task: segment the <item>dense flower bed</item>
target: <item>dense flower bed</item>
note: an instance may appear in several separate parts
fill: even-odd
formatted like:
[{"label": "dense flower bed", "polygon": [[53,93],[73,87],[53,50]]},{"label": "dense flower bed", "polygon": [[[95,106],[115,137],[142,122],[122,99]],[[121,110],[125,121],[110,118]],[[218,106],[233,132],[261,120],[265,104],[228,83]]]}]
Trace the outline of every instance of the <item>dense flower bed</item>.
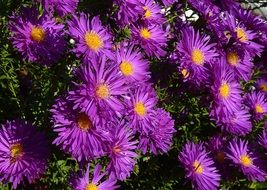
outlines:
[{"label": "dense flower bed", "polygon": [[135,189],[197,189],[202,190],[256,188],[266,187],[265,182],[267,178],[267,64],[267,23],[265,19],[254,14],[244,3],[231,0],[218,1],[214,0],[189,1],[167,0],[115,0],[111,1],[47,0],[20,1],[16,3],[8,0],[1,4],[1,29],[0,54],[1,58],[0,81],[0,162],[0,189],[65,189],[88,190]]}]

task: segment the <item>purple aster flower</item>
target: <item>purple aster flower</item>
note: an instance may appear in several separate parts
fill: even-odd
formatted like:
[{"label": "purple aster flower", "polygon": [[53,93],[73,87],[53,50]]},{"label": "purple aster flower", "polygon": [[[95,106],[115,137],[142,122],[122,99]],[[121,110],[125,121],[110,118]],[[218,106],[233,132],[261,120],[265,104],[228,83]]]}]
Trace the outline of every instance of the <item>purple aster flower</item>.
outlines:
[{"label": "purple aster flower", "polygon": [[235,110],[232,114],[225,115],[224,117],[218,119],[217,122],[218,126],[220,126],[221,127],[223,131],[227,131],[229,133],[236,135],[245,135],[251,132],[252,130],[251,116],[248,111],[247,109],[237,109],[239,110]]},{"label": "purple aster flower", "polygon": [[214,44],[209,44],[209,40],[210,40],[209,36],[200,36],[199,31],[195,32],[193,28],[194,27],[189,27],[182,30],[182,39],[179,43],[177,47],[178,52],[181,56],[181,67],[189,72],[189,77],[197,84],[202,84],[206,81],[208,76],[207,71],[206,64],[211,62],[212,59],[218,55],[215,51],[214,46],[216,45]]},{"label": "purple aster flower", "polygon": [[22,54],[22,58],[27,61],[36,62],[45,65],[49,65],[52,63],[56,62],[60,59],[63,52],[65,50],[64,31],[63,32],[64,25],[58,23],[52,18],[48,14],[38,15],[37,9],[22,9],[20,16],[14,14],[10,19],[9,25],[11,32],[11,40],[15,48]]},{"label": "purple aster flower", "polygon": [[161,13],[161,8],[155,1],[151,0],[140,0],[140,3],[138,7],[139,9],[140,15],[142,15],[142,19],[145,23],[158,24],[163,24],[163,23],[165,20],[162,14]]},{"label": "purple aster flower", "polygon": [[267,95],[267,80],[264,78],[260,78],[262,79],[257,80],[256,86],[258,90],[259,90]]},{"label": "purple aster flower", "polygon": [[106,140],[107,134],[101,130],[101,126],[93,117],[89,117],[86,113],[73,110],[71,103],[63,98],[56,99],[56,101],[51,110],[52,115],[53,127],[54,132],[58,134],[57,138],[52,142],[60,147],[66,152],[71,154],[75,158],[79,161],[83,160],[87,160],[104,155],[104,149],[105,145],[103,141]]},{"label": "purple aster flower", "polygon": [[119,9],[117,13],[116,12],[116,17],[118,21],[118,25],[119,24],[124,26],[127,25],[131,23],[133,23],[139,18],[138,13],[138,9],[137,5],[139,4],[139,0],[114,0],[115,4],[117,4]]},{"label": "purple aster flower", "polygon": [[239,140],[235,139],[230,142],[228,147],[228,151],[226,154],[227,158],[231,160],[235,166],[239,168],[248,179],[252,181],[265,181],[265,176],[267,175],[261,168],[260,161],[258,157],[251,151],[250,151],[248,146],[248,142],[240,139]]},{"label": "purple aster flower", "polygon": [[74,16],[74,18],[68,23],[70,36],[71,35],[76,41],[76,46],[74,50],[73,51],[79,56],[83,56],[86,62],[91,60],[93,57],[102,55],[106,55],[108,57],[112,57],[111,49],[112,45],[112,40],[111,36],[108,31],[102,24],[99,18],[100,17],[94,17],[91,19],[89,19],[89,16],[83,13],[82,12],[78,18],[78,16]]},{"label": "purple aster flower", "polygon": [[65,15],[74,13],[78,5],[79,0],[38,0],[41,1],[46,11],[48,12],[52,11],[57,13],[60,16],[65,16]]},{"label": "purple aster flower", "polygon": [[0,180],[5,183],[10,181],[16,189],[17,185],[21,183],[24,179],[31,183],[40,177],[45,171],[47,166],[48,152],[48,144],[43,133],[37,132],[36,127],[29,123],[21,120],[16,120],[12,121],[8,121],[4,124],[0,130]]},{"label": "purple aster flower", "polygon": [[226,61],[230,67],[230,69],[232,69],[234,73],[237,77],[237,79],[242,79],[246,81],[250,80],[252,75],[252,72],[253,64],[251,61],[251,57],[246,53],[243,54],[243,53],[236,51],[231,50],[233,51],[228,51],[226,55]]},{"label": "purple aster flower", "polygon": [[78,78],[84,83],[80,84],[76,84],[74,90],[70,91],[69,94],[68,99],[74,101],[74,109],[79,108],[84,112],[85,112],[93,118],[97,117],[97,113],[102,112],[109,116],[109,112],[110,113],[114,114],[115,111],[121,111],[124,107],[123,97],[127,92],[127,88],[125,85],[125,81],[114,62],[110,60],[103,56],[103,57],[94,58],[90,60],[89,64],[84,64],[78,69],[77,74]]},{"label": "purple aster flower", "polygon": [[144,49],[145,53],[149,56],[155,56],[158,58],[165,55],[166,52],[162,49],[166,46],[167,36],[166,32],[163,31],[161,26],[160,25],[156,25],[142,26],[139,25],[138,27],[133,27],[132,31],[133,39],[135,43],[135,44],[139,45]]},{"label": "purple aster flower", "polygon": [[137,131],[141,133],[146,133],[146,134],[154,128],[155,127],[151,124],[155,119],[154,109],[157,102],[156,92],[154,90],[151,86],[147,86],[142,85],[144,86],[140,86],[133,90],[131,94],[130,98],[128,101],[128,106],[129,114],[128,112],[130,123],[131,123],[134,130],[135,131]]},{"label": "purple aster flower", "polygon": [[121,180],[125,180],[126,178],[130,176],[130,175],[133,170],[136,163],[137,154],[135,153],[136,145],[139,142],[132,139],[134,138],[132,131],[130,131],[126,126],[125,128],[126,123],[123,121],[118,124],[117,122],[113,123],[110,135],[111,139],[108,143],[108,153],[110,160],[110,162],[107,168],[107,169],[110,174],[110,175],[114,175],[117,179]]},{"label": "purple aster flower", "polygon": [[225,35],[225,31],[229,31],[229,37],[230,37],[236,40],[235,41],[239,46],[239,47],[243,49],[252,56],[258,55],[259,56],[262,50],[263,46],[262,46],[254,41],[257,35],[257,34],[250,30],[247,30],[245,26],[241,23],[236,21],[238,20],[233,16],[228,14],[227,13],[225,19],[223,19],[224,24],[222,24],[223,27],[222,31],[223,35]]},{"label": "purple aster flower", "polygon": [[234,111],[240,109],[242,100],[241,95],[240,84],[235,79],[232,71],[229,70],[229,67],[227,67],[225,59],[219,59],[217,63],[213,65],[213,79],[211,87],[211,89],[213,96],[211,115],[215,116],[218,118],[222,117],[226,114],[233,114]]},{"label": "purple aster flower", "polygon": [[93,173],[93,175],[90,181],[90,165],[88,165],[87,169],[84,175],[80,174],[71,179],[70,183],[71,187],[75,190],[113,190],[118,188],[118,186],[116,186],[116,182],[117,182],[115,178],[111,176],[108,179],[104,180],[103,179],[106,174],[106,171],[105,173],[101,173],[101,167],[99,164],[95,166]]},{"label": "purple aster flower", "polygon": [[267,99],[265,98],[265,94],[261,92],[255,92],[254,90],[254,92],[247,94],[246,101],[245,102],[250,109],[253,114],[254,118],[257,120],[261,120],[267,113]]},{"label": "purple aster flower", "polygon": [[154,129],[147,134],[141,134],[140,139],[139,148],[144,154],[146,153],[148,149],[155,155],[159,153],[160,154],[167,153],[170,149],[171,148],[173,135],[176,131],[174,127],[174,121],[171,117],[169,113],[164,110],[160,108],[155,111],[155,121],[153,122],[154,128]]},{"label": "purple aster flower", "polygon": [[267,129],[265,128],[262,132],[258,139],[259,144],[262,146],[267,150]]},{"label": "purple aster flower", "polygon": [[116,53],[116,62],[119,67],[119,69],[121,73],[127,82],[132,83],[139,82],[143,82],[149,79],[150,78],[149,71],[148,72],[149,65],[148,61],[143,59],[143,55],[142,54],[138,48],[134,48],[134,46],[133,45],[128,48],[124,47],[121,47]]},{"label": "purple aster flower", "polygon": [[219,175],[217,170],[214,166],[214,161],[208,156],[208,152],[203,147],[202,143],[198,144],[194,144],[193,142],[189,142],[187,143],[186,143],[179,155],[178,158],[184,167],[186,171],[186,177],[190,179],[192,181],[192,185],[194,189],[201,190],[214,190],[218,189],[220,180],[220,175]]}]

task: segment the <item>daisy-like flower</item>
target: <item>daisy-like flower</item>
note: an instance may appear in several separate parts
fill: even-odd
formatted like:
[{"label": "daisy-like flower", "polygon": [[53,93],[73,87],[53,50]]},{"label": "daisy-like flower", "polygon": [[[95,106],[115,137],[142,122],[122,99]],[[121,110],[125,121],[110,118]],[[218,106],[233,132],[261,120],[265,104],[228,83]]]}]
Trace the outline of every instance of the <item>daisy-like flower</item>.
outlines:
[{"label": "daisy-like flower", "polygon": [[263,46],[253,41],[256,39],[257,35],[257,34],[250,30],[247,30],[245,26],[241,23],[236,21],[238,20],[233,16],[228,14],[227,13],[225,19],[223,19],[223,27],[224,27],[222,32],[225,34],[225,31],[229,31],[229,37],[234,38],[236,43],[240,46],[239,47],[243,49],[253,57],[253,56],[257,55],[259,56],[262,50]]},{"label": "daisy-like flower", "polygon": [[123,26],[127,25],[131,23],[133,23],[139,18],[138,13],[138,7],[139,1],[137,0],[114,0],[114,3],[118,5],[118,11],[116,14],[116,18],[119,24]]},{"label": "daisy-like flower", "polygon": [[247,95],[245,103],[247,104],[253,114],[254,118],[257,120],[261,120],[267,113],[267,99],[265,98],[265,94],[261,92],[255,92],[255,91],[248,94]]},{"label": "daisy-like flower", "polygon": [[262,132],[260,136],[259,137],[258,141],[260,145],[262,145],[267,151],[267,132],[266,127]]},{"label": "daisy-like flower", "polygon": [[246,53],[244,53],[232,50],[228,50],[226,54],[226,61],[229,66],[233,71],[235,76],[237,76],[237,79],[242,79],[246,81],[250,80],[251,79],[253,64],[251,61],[251,57]]},{"label": "daisy-like flower", "polygon": [[131,94],[130,98],[128,101],[128,105],[127,105],[129,112],[128,114],[130,122],[131,123],[134,130],[139,132],[148,134],[148,132],[152,130],[154,127],[152,123],[155,119],[154,108],[157,102],[157,99],[156,94],[154,90],[151,86],[145,86],[144,85],[137,87]]},{"label": "daisy-like flower", "polygon": [[111,176],[108,179],[104,180],[103,179],[106,174],[106,171],[105,173],[101,173],[101,171],[102,167],[98,164],[99,165],[96,165],[93,171],[93,175],[90,181],[90,165],[88,165],[86,172],[85,171],[84,175],[79,174],[79,175],[73,177],[70,182],[71,187],[75,190],[114,190],[118,188],[118,186],[116,186],[116,182],[117,182],[115,178]]},{"label": "daisy-like flower", "polygon": [[157,24],[164,24],[162,23],[166,20],[163,17],[162,13],[161,15],[161,9],[160,7],[155,1],[151,0],[140,0],[139,9],[140,15],[142,15],[142,20],[146,22],[146,23]]},{"label": "daisy-like flower", "polygon": [[229,67],[227,67],[226,62],[222,57],[213,67],[213,79],[211,87],[213,98],[212,106],[211,115],[216,115],[219,117],[229,113],[231,114],[236,110],[240,109],[242,100],[241,95],[240,84],[235,79],[232,71],[229,70]]},{"label": "daisy-like flower", "polygon": [[43,133],[37,132],[36,127],[29,123],[21,120],[15,120],[13,121],[8,121],[4,124],[0,130],[0,181],[5,182],[11,182],[14,188],[17,188],[17,185],[27,180],[27,182],[32,183],[39,178],[44,173],[47,166],[48,152],[48,144]]},{"label": "daisy-like flower", "polygon": [[78,5],[79,0],[38,0],[41,1],[46,11],[48,12],[52,11],[57,13],[60,16],[65,16],[65,15],[74,13]]},{"label": "daisy-like flower", "polygon": [[166,52],[162,49],[168,44],[166,44],[167,40],[167,33],[163,31],[162,27],[160,25],[156,25],[150,24],[152,25],[146,26],[133,27],[132,30],[133,39],[135,43],[135,44],[139,45],[144,49],[145,53],[149,56],[155,56],[158,58],[165,55]]},{"label": "daisy-like flower", "polygon": [[155,121],[153,122],[154,128],[153,130],[148,133],[150,134],[141,134],[140,139],[139,148],[144,154],[146,153],[148,149],[155,155],[159,153],[160,154],[167,153],[171,147],[173,135],[176,131],[174,127],[174,121],[171,117],[169,113],[164,110],[160,108],[155,111]]},{"label": "daisy-like flower", "polygon": [[248,146],[248,142],[240,139],[239,140],[235,139],[229,143],[228,150],[226,154],[227,158],[231,160],[235,166],[239,168],[248,179],[252,181],[265,181],[265,176],[267,175],[261,168],[260,161],[258,157],[251,151],[250,151]]},{"label": "daisy-like flower", "polygon": [[110,160],[110,162],[107,168],[108,172],[112,175],[113,175],[118,179],[123,181],[124,180],[128,177],[129,177],[134,168],[134,167],[136,163],[137,154],[135,153],[136,145],[139,142],[134,140],[133,141],[134,137],[132,131],[130,131],[127,127],[123,126],[126,125],[124,121],[119,122],[121,123],[116,122],[111,126],[113,126],[111,132],[110,138],[111,138],[108,143],[108,153]]},{"label": "daisy-like flower", "polygon": [[267,80],[263,78],[262,78],[258,80],[257,79],[256,85],[257,89],[266,94],[267,96]]},{"label": "daisy-like flower", "polygon": [[186,172],[186,177],[190,179],[192,182],[193,189],[202,190],[215,190],[219,187],[220,177],[217,170],[214,166],[214,162],[208,155],[208,153],[204,148],[202,144],[194,144],[193,142],[190,142],[186,143],[179,155],[178,158],[181,163],[184,167]]},{"label": "daisy-like flower", "polygon": [[65,49],[64,30],[63,32],[64,25],[57,23],[55,19],[51,18],[48,14],[38,15],[38,10],[31,8],[33,9],[22,9],[21,14],[19,15],[13,15],[10,19],[9,27],[11,31],[11,40],[15,48],[22,54],[22,58],[27,61],[36,62],[45,65],[49,65],[58,61],[61,57],[61,55]]},{"label": "daisy-like flower", "polygon": [[236,135],[245,135],[251,132],[253,126],[252,125],[251,120],[251,116],[248,111],[249,110],[243,109],[239,109],[234,112],[234,113],[226,115],[222,118],[219,118],[217,121],[218,126],[220,126],[221,127],[223,131],[227,131],[229,133]]},{"label": "daisy-like flower", "polygon": [[124,108],[123,97],[127,92],[127,88],[125,85],[125,80],[119,72],[117,67],[115,63],[103,56],[91,59],[89,64],[84,64],[78,69],[77,74],[78,78],[84,83],[80,84],[76,84],[76,86],[73,90],[69,92],[68,99],[74,102],[74,109],[79,108],[84,112],[85,112],[93,118],[97,117],[97,112],[102,112],[106,114],[113,113],[116,111],[120,111]]},{"label": "daisy-like flower", "polygon": [[201,36],[199,32],[195,32],[193,28],[194,27],[189,27],[182,30],[182,38],[177,47],[177,49],[181,57],[181,67],[185,69],[190,73],[189,76],[194,82],[198,84],[202,84],[206,81],[208,76],[207,71],[206,64],[211,62],[212,59],[218,55],[215,51],[214,46],[216,45],[214,44],[209,44],[210,37],[208,36]]},{"label": "daisy-like flower", "polygon": [[94,17],[91,19],[89,19],[89,16],[83,13],[82,12],[78,18],[78,16],[74,16],[72,20],[68,22],[69,29],[69,33],[74,40],[76,40],[76,46],[74,50],[73,51],[79,56],[83,56],[86,62],[90,61],[93,57],[102,55],[106,55],[108,57],[112,57],[111,49],[112,45],[112,40],[111,36],[108,31],[102,24],[99,18],[100,17]]},{"label": "daisy-like flower", "polygon": [[150,78],[148,69],[149,65],[148,61],[144,60],[142,54],[139,49],[136,48],[135,49],[133,45],[128,48],[124,47],[120,48],[116,53],[116,63],[119,67],[119,69],[121,73],[127,82],[132,83],[139,82],[143,82],[149,79]]},{"label": "daisy-like flower", "polygon": [[53,142],[53,143],[62,148],[65,152],[70,154],[79,161],[83,160],[87,160],[101,156],[104,154],[105,145],[103,141],[106,140],[106,133],[101,130],[101,127],[97,121],[93,118],[88,116],[86,113],[73,110],[71,103],[63,98],[56,99],[56,101],[51,110],[52,115],[53,127],[54,132],[56,132],[58,136]]}]

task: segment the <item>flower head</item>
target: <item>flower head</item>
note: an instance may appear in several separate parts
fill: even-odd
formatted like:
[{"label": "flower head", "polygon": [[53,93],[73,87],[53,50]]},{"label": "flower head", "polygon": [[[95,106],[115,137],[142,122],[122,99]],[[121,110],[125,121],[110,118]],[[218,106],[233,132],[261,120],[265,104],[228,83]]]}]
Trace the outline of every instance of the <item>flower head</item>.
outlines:
[{"label": "flower head", "polygon": [[32,8],[33,9],[22,9],[22,14],[18,16],[14,14],[11,18],[9,25],[11,32],[11,40],[15,48],[21,53],[24,60],[35,62],[45,65],[49,65],[59,60],[61,56],[65,49],[64,30],[63,32],[64,24],[59,24],[52,18],[46,14],[39,16],[38,11]]},{"label": "flower head", "polygon": [[139,149],[144,153],[146,153],[148,149],[154,154],[156,154],[161,153],[159,154],[167,153],[170,148],[171,148],[173,135],[176,131],[174,127],[174,121],[171,117],[169,113],[164,110],[159,108],[155,112],[155,121],[153,122],[154,128],[155,129],[151,130],[148,134],[143,133],[140,137]]},{"label": "flower head", "polygon": [[42,3],[44,7],[47,12],[53,11],[57,13],[60,16],[65,16],[65,15],[74,13],[76,8],[77,8],[79,0],[40,0],[38,1],[42,1]]},{"label": "flower head", "polygon": [[105,173],[101,173],[101,167],[98,163],[98,165],[96,165],[93,172],[93,175],[90,179],[90,165],[88,165],[86,172],[85,171],[84,175],[77,175],[73,177],[70,182],[71,187],[75,190],[114,190],[118,188],[118,186],[116,186],[116,182],[117,182],[115,178],[110,176],[108,179],[104,180],[103,181],[103,177],[106,175],[106,171]]},{"label": "flower head", "polygon": [[4,124],[0,130],[0,179],[3,182],[9,182],[13,183],[14,189],[19,184],[26,180],[30,183],[34,182],[37,179],[44,173],[47,166],[48,154],[48,144],[43,133],[37,132],[36,127],[29,123],[21,120],[15,120],[13,121],[8,121]]},{"label": "flower head", "polygon": [[133,37],[135,44],[139,45],[144,49],[145,53],[149,56],[155,56],[159,58],[159,57],[164,56],[166,52],[162,49],[168,44],[166,44],[167,38],[166,32],[163,31],[160,25],[154,25],[150,24],[152,25],[146,26],[133,27],[132,31]]},{"label": "flower head", "polygon": [[90,62],[90,58],[91,59],[96,56],[104,55],[108,57],[112,57],[111,49],[112,45],[111,46],[112,42],[111,36],[108,31],[102,24],[99,18],[100,17],[94,17],[90,20],[87,14],[81,13],[79,17],[78,16],[74,16],[74,18],[68,23],[69,27],[69,32],[72,38],[73,37],[76,41],[76,46],[74,50],[73,51],[79,56],[83,56],[85,62]]},{"label": "flower head", "polygon": [[228,151],[226,155],[228,159],[229,159],[234,163],[236,167],[238,167],[249,180],[254,181],[265,181],[265,179],[266,173],[262,170],[260,165],[258,164],[260,160],[259,159],[259,158],[254,155],[252,151],[250,151],[248,146],[248,142],[240,139],[239,140],[235,139],[230,142],[228,147]]},{"label": "flower head", "polygon": [[137,141],[133,140],[134,137],[132,132],[125,126],[127,124],[123,121],[118,124],[116,121],[113,126],[110,137],[111,138],[109,142],[108,143],[108,153],[110,160],[110,162],[107,168],[108,168],[109,173],[113,175],[113,173],[115,177],[120,180],[124,180],[128,177],[129,177],[136,163],[137,154],[135,153]]},{"label": "flower head", "polygon": [[52,115],[53,127],[54,132],[56,132],[58,136],[53,142],[53,143],[62,148],[65,152],[70,154],[79,161],[83,160],[87,160],[101,156],[104,154],[104,146],[105,148],[104,140],[106,140],[106,133],[102,131],[101,126],[96,120],[89,116],[84,112],[80,112],[72,109],[72,103],[68,101],[64,98],[60,98],[56,100],[56,101],[51,110]]},{"label": "flower head", "polygon": [[186,177],[190,179],[192,181],[192,185],[194,189],[205,190],[216,190],[219,186],[220,176],[218,172],[214,166],[214,162],[208,155],[208,153],[204,148],[202,144],[194,144],[193,142],[189,142],[184,145],[184,146],[178,157],[179,160],[184,167],[186,172]]},{"label": "flower head", "polygon": [[247,95],[246,100],[248,101],[244,102],[247,104],[253,114],[254,118],[257,120],[259,120],[263,118],[267,113],[267,99],[265,98],[265,94],[262,92],[255,92],[255,91]]}]

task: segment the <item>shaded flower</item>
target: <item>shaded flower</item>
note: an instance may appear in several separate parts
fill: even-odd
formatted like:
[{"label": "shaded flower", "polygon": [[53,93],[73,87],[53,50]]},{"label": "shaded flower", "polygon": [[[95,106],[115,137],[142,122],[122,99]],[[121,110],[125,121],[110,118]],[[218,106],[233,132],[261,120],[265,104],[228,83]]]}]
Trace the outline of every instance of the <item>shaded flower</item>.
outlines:
[{"label": "shaded flower", "polygon": [[140,0],[140,3],[138,7],[139,9],[140,15],[142,15],[142,20],[146,22],[147,23],[156,24],[160,24],[162,25],[165,20],[162,14],[161,13],[161,8],[155,1],[151,0]]},{"label": "shaded flower", "polygon": [[256,85],[257,89],[261,91],[267,95],[267,80],[263,78],[262,78],[258,80],[257,79]]},{"label": "shaded flower", "polygon": [[36,127],[29,123],[21,120],[15,120],[11,121],[7,121],[0,130],[0,180],[5,183],[10,181],[16,189],[17,185],[23,182],[23,180],[27,180],[29,183],[33,183],[36,179],[40,178],[45,171],[47,166],[48,154],[48,144],[43,133],[37,132]]},{"label": "shaded flower", "polygon": [[257,120],[263,119],[263,118],[267,113],[267,99],[265,98],[265,94],[262,92],[255,92],[255,91],[250,93],[246,95],[246,100],[245,102],[250,109],[253,114],[254,118]]},{"label": "shaded flower", "polygon": [[262,145],[267,151],[267,132],[266,127],[262,132],[258,139],[259,144]]},{"label": "shaded flower", "polygon": [[86,113],[73,110],[72,105],[70,102],[63,98],[56,99],[56,101],[51,110],[52,115],[53,127],[54,132],[56,132],[58,136],[53,142],[53,143],[62,148],[65,152],[70,154],[79,161],[83,160],[87,160],[101,156],[104,154],[104,149],[105,145],[103,141],[107,139],[107,134],[101,129],[101,125],[93,117],[89,117]]},{"label": "shaded flower", "polygon": [[111,176],[108,179],[104,180],[103,179],[106,174],[106,171],[105,173],[101,173],[101,167],[98,163],[98,165],[96,165],[93,171],[93,174],[90,181],[90,166],[89,164],[86,171],[83,176],[82,174],[74,176],[71,180],[70,183],[71,187],[75,190],[113,190],[118,188],[118,186],[116,186],[116,182],[117,182],[115,178]]},{"label": "shaded flower", "polygon": [[226,156],[232,161],[235,166],[239,168],[248,179],[252,181],[265,181],[265,179],[266,173],[261,169],[262,167],[263,166],[259,165],[260,161],[258,157],[251,151],[250,151],[248,146],[248,142],[240,139],[239,140],[235,139],[229,143],[228,150]]},{"label": "shaded flower", "polygon": [[91,19],[89,19],[89,16],[83,13],[82,12],[78,18],[78,16],[74,16],[72,20],[68,22],[69,30],[70,35],[76,40],[76,46],[74,50],[73,51],[79,56],[83,56],[86,62],[90,62],[90,58],[91,59],[96,56],[105,55],[108,57],[112,57],[111,49],[112,45],[111,46],[112,42],[111,36],[108,31],[102,24],[99,18],[100,17],[94,17]]},{"label": "shaded flower", "polygon": [[158,108],[155,112],[155,121],[153,121],[154,129],[152,130],[147,134],[141,134],[140,138],[139,149],[145,154],[148,150],[148,149],[154,154],[160,154],[167,153],[170,149],[171,148],[173,135],[176,131],[174,127],[174,121],[171,117],[169,113],[164,110],[160,108]]},{"label": "shaded flower", "polygon": [[133,170],[136,163],[137,154],[135,153],[136,145],[139,142],[132,139],[134,138],[132,131],[131,131],[124,125],[128,125],[123,121],[122,121],[118,124],[117,122],[113,123],[110,138],[111,138],[108,143],[108,154],[110,159],[110,163],[107,167],[107,169],[110,174],[110,175],[114,175],[117,179],[121,180],[125,180],[126,178],[130,176],[130,175]]},{"label": "shaded flower", "polygon": [[31,8],[33,9],[22,9],[21,14],[17,15],[13,14],[14,15],[10,18],[9,27],[11,31],[11,40],[15,48],[22,54],[22,58],[27,61],[36,62],[45,65],[49,65],[58,61],[65,49],[64,30],[63,32],[64,25],[57,23],[55,19],[51,18],[48,14],[38,15],[37,9]]},{"label": "shaded flower", "polygon": [[219,185],[220,177],[217,170],[214,166],[214,161],[208,156],[208,152],[203,147],[202,143],[198,144],[194,144],[193,142],[187,142],[184,146],[178,157],[179,160],[185,169],[186,173],[186,177],[190,179],[192,181],[192,185],[194,189],[201,190],[214,190],[218,189]]},{"label": "shaded flower", "polygon": [[60,16],[66,16],[64,15],[74,13],[78,5],[79,0],[38,0],[41,1],[46,11],[48,12],[52,11],[57,13]]}]

